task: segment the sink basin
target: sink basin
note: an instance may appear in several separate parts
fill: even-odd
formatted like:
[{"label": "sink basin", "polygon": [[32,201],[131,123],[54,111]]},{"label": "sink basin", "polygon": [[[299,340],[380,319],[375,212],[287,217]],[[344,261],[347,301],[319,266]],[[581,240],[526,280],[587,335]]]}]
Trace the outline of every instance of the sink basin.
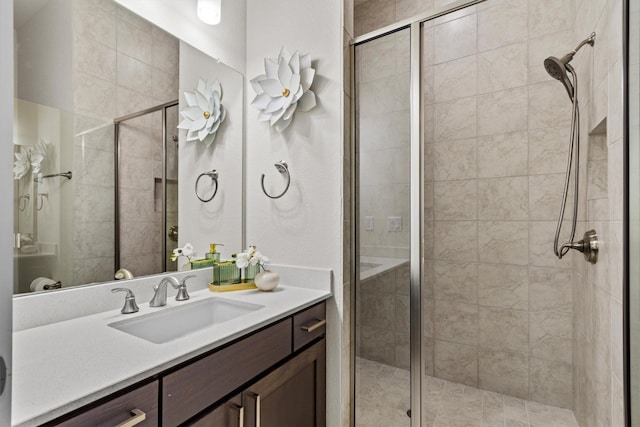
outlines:
[{"label": "sink basin", "polygon": [[264,306],[250,303],[214,298],[190,303],[172,308],[159,309],[158,313],[153,313],[112,323],[109,326],[147,341],[158,344],[165,343],[210,326],[220,324],[263,308]]}]

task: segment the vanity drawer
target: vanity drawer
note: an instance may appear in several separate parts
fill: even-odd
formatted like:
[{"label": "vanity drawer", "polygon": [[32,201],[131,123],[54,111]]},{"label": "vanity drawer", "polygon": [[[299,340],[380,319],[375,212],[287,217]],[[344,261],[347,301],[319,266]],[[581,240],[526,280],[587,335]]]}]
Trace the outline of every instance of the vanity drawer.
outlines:
[{"label": "vanity drawer", "polygon": [[162,378],[162,416],[163,426],[177,426],[220,400],[230,392],[240,387],[286,357],[291,353],[291,317],[273,325],[184,367]]},{"label": "vanity drawer", "polygon": [[[68,427],[105,426],[115,426],[122,425],[143,427],[144,426],[158,426],[158,403],[159,381],[157,380],[121,395],[84,412],[65,421],[58,423],[55,422],[51,425]],[[125,424],[128,420],[130,424]]]},{"label": "vanity drawer", "polygon": [[293,351],[296,351],[313,340],[324,335],[326,331],[326,303],[322,302],[305,310],[302,312],[293,316]]}]

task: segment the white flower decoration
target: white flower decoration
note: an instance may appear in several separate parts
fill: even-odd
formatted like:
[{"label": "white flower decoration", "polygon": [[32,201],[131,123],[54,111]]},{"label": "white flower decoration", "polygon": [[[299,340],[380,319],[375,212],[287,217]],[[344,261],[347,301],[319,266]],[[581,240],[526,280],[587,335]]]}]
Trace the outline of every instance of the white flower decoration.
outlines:
[{"label": "white flower decoration", "polygon": [[20,146],[20,151],[15,153],[15,159],[13,171],[14,173],[14,179],[19,180],[25,176],[30,172],[31,168],[31,149],[24,146]]},{"label": "white flower decoration", "polygon": [[280,133],[289,126],[297,109],[306,112],[317,106],[314,92],[310,90],[316,71],[311,67],[311,54],[299,55],[297,51],[291,54],[283,47],[277,59],[265,58],[265,74],[257,76],[250,81],[257,95],[251,104],[260,111],[258,121],[268,121]]},{"label": "white flower decoration", "polygon": [[193,92],[183,92],[188,106],[179,111],[184,120],[178,125],[178,129],[187,129],[187,141],[202,141],[207,147],[211,145],[215,138],[219,127],[226,117],[226,111],[221,103],[222,97],[222,89],[219,81],[207,81],[199,80],[197,89]]},{"label": "white flower decoration", "polygon": [[186,256],[189,260],[190,262],[191,258],[190,258],[193,253],[194,253],[192,244],[188,243],[186,243],[184,247],[181,248],[179,247],[173,250],[173,252],[170,258],[172,261],[176,261],[180,256]]},{"label": "white flower decoration", "polygon": [[241,269],[250,266],[248,265],[254,266],[259,264],[259,265],[264,267],[266,264],[270,262],[269,258],[263,255],[258,251],[257,251],[255,246],[251,246],[243,252],[234,255],[236,266]]},{"label": "white flower decoration", "polygon": [[19,152],[15,153],[14,172],[14,179],[19,180],[31,172],[38,175],[52,157],[53,147],[42,138],[40,138],[36,145],[28,147],[22,145]]}]

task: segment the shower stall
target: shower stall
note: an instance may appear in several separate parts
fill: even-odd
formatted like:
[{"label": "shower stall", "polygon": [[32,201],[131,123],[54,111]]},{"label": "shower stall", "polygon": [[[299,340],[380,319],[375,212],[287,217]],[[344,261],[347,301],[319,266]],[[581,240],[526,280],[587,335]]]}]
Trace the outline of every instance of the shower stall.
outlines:
[{"label": "shower stall", "polygon": [[178,139],[177,135],[178,113],[178,100],[170,102],[137,112],[114,120],[115,130],[114,134],[116,159],[115,166],[116,185],[115,196],[116,221],[115,226],[115,271],[125,269],[137,276],[161,273],[165,271],[175,271],[177,267],[176,263],[171,261],[170,257],[178,242]]},{"label": "shower stall", "polygon": [[[590,90],[568,83],[569,61],[575,56],[574,66],[585,87],[590,87],[592,51],[585,48],[559,60],[548,56],[576,47],[572,18],[548,20],[543,5],[520,0],[457,1],[356,38],[352,46],[354,119],[355,263],[354,291],[355,421],[356,426],[525,425],[578,425],[573,412],[581,398],[574,393],[593,391],[573,385],[588,365],[575,351],[581,329],[582,301],[576,302],[576,282],[603,266],[588,267],[579,252],[561,259],[553,252],[558,212],[565,198],[572,200],[580,179],[579,200],[568,205],[583,232],[592,226],[586,211],[606,200],[602,193],[603,154],[602,133],[607,121],[572,126],[572,113],[578,114],[577,99],[590,101]],[[572,153],[585,167],[567,177],[567,160],[580,132],[582,151]],[[572,242],[574,231],[569,221],[558,222],[559,243]],[[556,75],[545,72],[545,59],[555,59]],[[581,243],[573,242],[573,249],[586,249]],[[594,42],[590,37],[576,49]]]}]

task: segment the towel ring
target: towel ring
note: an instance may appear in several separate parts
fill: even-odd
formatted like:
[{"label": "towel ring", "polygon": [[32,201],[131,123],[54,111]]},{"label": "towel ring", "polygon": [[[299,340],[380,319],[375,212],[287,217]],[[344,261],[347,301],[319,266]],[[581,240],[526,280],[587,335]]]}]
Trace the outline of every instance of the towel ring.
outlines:
[{"label": "towel ring", "polygon": [[[195,193],[198,199],[203,202],[209,202],[214,198],[217,193],[218,189],[218,173],[215,169],[207,172],[201,173],[196,180],[195,185]],[[198,194],[198,184],[200,180],[203,176],[208,176],[212,180],[215,185],[215,189],[212,195],[207,199],[205,199]]]},{"label": "towel ring", "polygon": [[288,191],[290,184],[291,179],[288,167],[288,164],[282,160],[277,163],[273,164],[280,174],[286,174],[287,179],[287,183],[285,189],[279,195],[275,196],[270,195],[265,188],[264,185],[265,174],[262,174],[261,181],[262,190],[266,196],[272,199],[276,199],[280,198]]}]

